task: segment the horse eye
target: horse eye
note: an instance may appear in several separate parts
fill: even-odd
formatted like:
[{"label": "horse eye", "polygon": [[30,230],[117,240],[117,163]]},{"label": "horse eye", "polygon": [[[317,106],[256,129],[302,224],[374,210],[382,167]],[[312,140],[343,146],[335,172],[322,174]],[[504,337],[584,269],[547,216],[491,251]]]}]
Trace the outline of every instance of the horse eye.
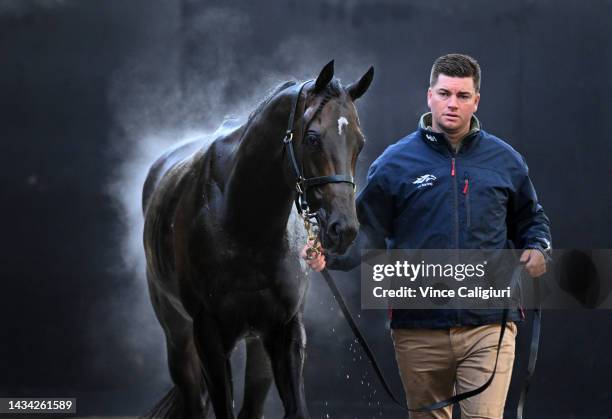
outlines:
[{"label": "horse eye", "polygon": [[316,148],[320,148],[321,146],[321,138],[318,134],[312,133],[307,133],[306,137],[305,138],[305,142],[308,146]]}]

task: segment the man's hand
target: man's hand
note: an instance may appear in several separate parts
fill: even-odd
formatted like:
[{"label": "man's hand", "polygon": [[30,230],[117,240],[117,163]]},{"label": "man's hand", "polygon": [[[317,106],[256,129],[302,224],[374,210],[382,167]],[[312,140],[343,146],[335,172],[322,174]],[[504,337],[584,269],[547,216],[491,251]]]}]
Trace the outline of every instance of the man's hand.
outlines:
[{"label": "man's hand", "polygon": [[520,258],[520,262],[525,264],[525,268],[527,272],[532,278],[536,278],[544,274],[547,271],[545,258],[543,254],[540,250],[536,249],[525,249]]},{"label": "man's hand", "polygon": [[308,259],[307,250],[313,245],[312,241],[309,241],[305,246],[300,253],[300,255],[306,262],[310,267],[312,269],[318,272],[322,271],[326,265],[326,261],[325,257],[323,253],[323,249],[324,248],[320,247],[321,254],[320,252],[314,259]]}]

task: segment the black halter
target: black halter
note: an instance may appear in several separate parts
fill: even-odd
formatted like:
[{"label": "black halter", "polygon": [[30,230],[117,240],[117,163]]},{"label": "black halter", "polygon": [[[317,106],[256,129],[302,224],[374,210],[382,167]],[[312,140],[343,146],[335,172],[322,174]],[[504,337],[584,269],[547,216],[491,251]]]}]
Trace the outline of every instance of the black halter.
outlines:
[{"label": "black halter", "polygon": [[[304,212],[309,216],[310,210],[307,201],[306,195],[308,188],[330,183],[349,183],[355,187],[354,178],[350,175],[332,175],[308,178],[304,178],[303,174],[297,162],[293,145],[294,127],[298,104],[301,93],[306,84],[314,80],[309,80],[299,85],[296,95],[293,97],[291,111],[285,136],[283,139],[283,146],[286,150],[289,157],[290,165],[296,180],[295,187],[297,194],[295,202],[298,213],[302,214]],[[303,131],[305,132],[305,126]]]}]

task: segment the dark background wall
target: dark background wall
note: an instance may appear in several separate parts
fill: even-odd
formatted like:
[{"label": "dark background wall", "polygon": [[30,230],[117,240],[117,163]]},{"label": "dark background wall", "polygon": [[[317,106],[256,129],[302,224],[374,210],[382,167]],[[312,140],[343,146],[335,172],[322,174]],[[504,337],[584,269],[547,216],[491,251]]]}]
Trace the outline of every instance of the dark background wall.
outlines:
[{"label": "dark background wall", "polygon": [[[193,0],[155,1],[4,0],[0,2],[0,119],[3,234],[0,271],[0,396],[78,396],[81,414],[117,415],[141,413],[159,398],[168,384],[162,335],[149,307],[144,283],[140,245],[139,187],[148,163],[166,146],[188,137],[210,133],[226,115],[245,115],[275,84],[290,78],[312,78],[331,57],[336,59],[336,75],[348,84],[373,64],[376,68],[375,83],[358,106],[368,143],[359,163],[360,182],[370,162],[388,145],[415,128],[418,116],[426,110],[425,94],[432,60],[446,52],[465,52],[477,58],[483,69],[482,101],[478,114],[486,129],[505,139],[526,157],[541,201],[552,221],[555,248],[612,248],[612,228],[607,216],[612,207],[609,121],[612,65],[612,5],[611,1],[526,0],[514,2],[418,0],[414,1],[206,2]],[[528,406],[528,418],[604,418],[612,401],[609,311],[546,312],[540,359]],[[314,277],[307,310],[309,343],[306,378],[312,417],[404,417],[388,403],[319,278]],[[359,319],[399,392],[390,340],[385,325],[385,312],[362,312]],[[526,361],[528,325],[519,331],[517,362],[508,407],[513,410]],[[338,275],[342,287],[358,311],[359,294],[355,275]],[[273,418],[278,416],[278,398],[269,403]],[[241,370],[241,348],[234,361]]]}]

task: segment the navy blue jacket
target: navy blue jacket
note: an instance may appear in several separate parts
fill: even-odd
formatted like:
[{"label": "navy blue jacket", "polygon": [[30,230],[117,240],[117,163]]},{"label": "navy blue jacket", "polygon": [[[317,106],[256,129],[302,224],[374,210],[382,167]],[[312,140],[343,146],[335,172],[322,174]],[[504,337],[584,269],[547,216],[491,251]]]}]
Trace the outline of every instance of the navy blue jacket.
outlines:
[{"label": "navy blue jacket", "polygon": [[[366,185],[357,198],[357,213],[360,224],[359,237],[344,257],[328,258],[328,268],[350,270],[359,264],[360,249],[474,249],[533,248],[545,250],[551,246],[550,223],[538,201],[524,158],[504,141],[480,129],[479,121],[473,116],[470,133],[462,140],[458,152],[452,148],[443,134],[433,132],[429,127],[432,114],[426,114],[421,118],[419,129],[387,148],[370,167]],[[501,321],[501,310],[393,310],[391,328],[446,328],[456,326],[495,323]],[[521,320],[519,309],[509,312],[509,320]]]}]

